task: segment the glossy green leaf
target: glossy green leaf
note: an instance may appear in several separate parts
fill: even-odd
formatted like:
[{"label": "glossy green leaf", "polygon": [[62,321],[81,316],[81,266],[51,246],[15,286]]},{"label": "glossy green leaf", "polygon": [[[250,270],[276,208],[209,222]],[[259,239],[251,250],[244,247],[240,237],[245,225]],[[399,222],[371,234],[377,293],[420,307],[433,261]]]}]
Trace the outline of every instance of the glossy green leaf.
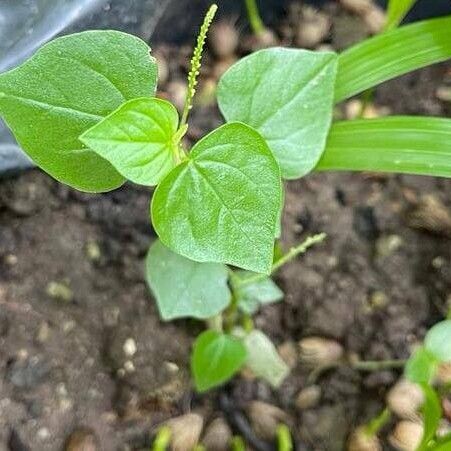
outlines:
[{"label": "glossy green leaf", "polygon": [[281,181],[278,165],[263,138],[252,128],[240,123],[231,123],[223,126],[208,135],[196,144],[190,153],[188,159],[174,169],[159,185],[154,194],[151,211],[153,224],[162,242],[177,253],[200,262],[212,261],[229,264],[262,273],[269,273],[272,265],[274,239],[281,200]]},{"label": "glossy green leaf", "polygon": [[289,373],[289,368],[279,355],[275,347],[269,338],[264,333],[259,330],[253,330],[244,338],[244,342],[247,352],[246,364],[256,376],[266,381],[275,388],[279,387]]},{"label": "glossy green leaf", "polygon": [[387,7],[387,14],[385,28],[386,31],[390,30],[398,26],[412,7],[416,0],[389,0]]},{"label": "glossy green leaf", "polygon": [[437,358],[433,354],[423,347],[421,347],[414,352],[407,362],[405,369],[405,374],[407,378],[413,382],[421,384],[422,383],[428,384],[434,377],[438,364]]},{"label": "glossy green leaf", "polygon": [[0,75],[0,113],[21,146],[38,166],[58,180],[83,191],[100,192],[117,188],[125,181],[110,163],[82,145],[78,138],[85,131],[104,118],[126,101],[138,97],[154,95],[156,84],[156,63],[149,53],[150,49],[144,42],[130,35],[113,31],[89,31],[59,38],[44,46],[31,58],[19,67],[9,72]]},{"label": "glossy green leaf", "polygon": [[332,118],[333,93],[337,64],[337,55],[332,52],[313,52],[305,50],[278,48],[260,50],[239,61],[224,74],[218,85],[218,101],[220,109],[227,121],[240,121],[257,129],[265,139],[279,162],[283,177],[290,179],[301,177],[313,169],[324,149],[325,142]]},{"label": "glossy green leaf", "polygon": [[451,362],[451,320],[446,320],[438,323],[431,328],[428,332],[425,338],[424,345],[426,349],[436,357],[439,361],[444,362]]},{"label": "glossy green leaf", "polygon": [[434,437],[438,428],[442,414],[441,406],[439,397],[432,387],[426,384],[421,384],[425,396],[425,400],[422,408],[424,429],[422,440],[417,451],[423,451],[427,449],[429,443]]},{"label": "glossy green leaf", "polygon": [[138,184],[151,186],[159,183],[176,165],[175,157],[177,150],[176,134],[179,120],[177,111],[173,105],[167,101],[155,98],[139,98],[127,102],[100,122],[80,136],[80,140],[115,167],[117,171],[130,181]]},{"label": "glossy green leaf", "polygon": [[339,102],[390,79],[423,67],[449,59],[451,55],[451,16],[433,19],[415,23],[411,25],[404,26],[363,41],[340,54],[335,92],[335,101]]},{"label": "glossy green leaf", "polygon": [[231,279],[232,288],[235,295],[238,308],[242,311],[248,314],[254,314],[261,305],[270,304],[282,300],[284,295],[278,286],[274,283],[270,277],[261,275],[247,271],[235,271]]},{"label": "glossy green leaf", "polygon": [[384,118],[338,122],[332,126],[324,153],[316,168],[320,171],[329,170],[373,171],[419,174],[436,176],[451,177],[451,119],[401,116],[394,116]]},{"label": "glossy green leaf", "polygon": [[201,392],[205,391],[222,384],[231,378],[235,373],[241,369],[246,359],[246,349],[243,343],[238,339],[230,335],[220,333],[212,330],[209,330],[199,335],[194,344],[191,362],[191,368],[197,390]]},{"label": "glossy green leaf", "polygon": [[228,286],[228,271],[226,266],[218,263],[198,263],[174,253],[157,240],[150,248],[146,260],[146,276],[149,286],[154,294],[156,299],[161,317],[165,320],[169,320],[177,318],[190,317],[205,319],[217,315],[230,304],[231,296]]}]

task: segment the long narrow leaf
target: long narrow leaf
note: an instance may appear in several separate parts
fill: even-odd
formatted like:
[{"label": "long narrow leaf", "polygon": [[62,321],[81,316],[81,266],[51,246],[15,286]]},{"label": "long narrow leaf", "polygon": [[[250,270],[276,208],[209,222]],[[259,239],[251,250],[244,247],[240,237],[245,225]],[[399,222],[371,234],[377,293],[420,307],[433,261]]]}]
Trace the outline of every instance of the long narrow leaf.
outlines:
[{"label": "long narrow leaf", "polygon": [[447,59],[451,57],[451,16],[442,18],[432,19],[401,27],[362,42],[345,51],[340,55],[335,94],[335,101],[339,102],[385,81],[406,73]]},{"label": "long narrow leaf", "polygon": [[385,27],[386,31],[390,30],[398,26],[403,19],[412,7],[416,0],[389,0],[387,7],[387,17]]},{"label": "long narrow leaf", "polygon": [[404,173],[451,177],[451,119],[403,116],[394,116],[384,118],[338,122],[332,126],[323,156],[315,169],[319,171],[330,170],[371,171]]}]

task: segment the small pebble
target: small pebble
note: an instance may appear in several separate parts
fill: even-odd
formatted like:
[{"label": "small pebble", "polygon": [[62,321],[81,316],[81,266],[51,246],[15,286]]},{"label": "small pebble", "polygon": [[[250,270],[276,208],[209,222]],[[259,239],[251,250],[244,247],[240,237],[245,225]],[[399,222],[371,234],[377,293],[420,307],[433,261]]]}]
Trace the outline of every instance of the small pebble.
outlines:
[{"label": "small pebble", "polygon": [[183,111],[184,106],[187,93],[187,87],[186,82],[182,81],[175,80],[168,83],[166,87],[167,94],[172,102],[179,112]]},{"label": "small pebble", "polygon": [[402,378],[391,388],[387,394],[386,400],[388,408],[399,417],[403,419],[414,419],[418,418],[418,412],[424,401],[424,396],[420,386],[406,379]]},{"label": "small pebble", "polygon": [[300,410],[304,410],[316,407],[321,399],[321,388],[317,385],[312,385],[304,388],[297,394],[295,402],[296,407]]},{"label": "small pebble", "polygon": [[199,414],[192,413],[173,418],[169,420],[164,424],[171,429],[171,447],[172,451],[192,451],[199,442],[203,426],[203,418]]},{"label": "small pebble", "polygon": [[382,446],[377,436],[373,435],[369,436],[364,427],[359,427],[352,433],[349,439],[348,444],[347,451],[382,451]]},{"label": "small pebble", "polygon": [[47,285],[46,291],[47,295],[53,299],[67,303],[72,302],[74,297],[73,292],[70,288],[66,283],[53,281]]},{"label": "small pebble", "polygon": [[223,59],[235,55],[239,44],[239,35],[233,24],[228,21],[222,20],[223,21],[215,22],[210,28],[208,36],[208,42],[212,51],[218,58]]},{"label": "small pebble", "polygon": [[390,235],[384,235],[378,238],[375,245],[377,257],[386,257],[391,255],[400,249],[403,244],[403,239],[400,235],[392,234]]},{"label": "small pebble", "polygon": [[423,434],[423,425],[417,422],[409,421],[399,421],[393,431],[389,437],[389,442],[396,450],[401,451],[416,451],[421,441]]},{"label": "small pebble", "polygon": [[273,440],[276,435],[277,428],[280,423],[284,423],[285,424],[289,422],[289,417],[283,410],[273,405],[259,401],[251,401],[246,409],[248,414],[251,425],[257,436],[265,440]]},{"label": "small pebble", "polygon": [[135,340],[132,338],[127,338],[125,342],[124,341],[123,350],[125,355],[129,357],[131,357],[135,355],[137,351],[137,346]]},{"label": "small pebble", "polygon": [[312,366],[321,366],[336,363],[342,358],[344,353],[343,348],[339,343],[333,340],[320,337],[308,337],[299,341],[300,357],[302,363]]},{"label": "small pebble", "polygon": [[386,16],[384,10],[377,5],[373,5],[371,9],[364,13],[362,17],[367,27],[371,34],[376,34],[380,33],[383,29],[385,25],[386,21]]},{"label": "small pebble", "polygon": [[232,432],[229,426],[226,421],[222,418],[218,418],[213,420],[207,428],[204,437],[202,441],[203,446],[209,451],[228,451],[232,437]]},{"label": "small pebble", "polygon": [[45,440],[49,438],[50,437],[50,433],[48,429],[44,427],[42,428],[40,428],[37,432],[37,436],[39,440]]},{"label": "small pebble", "polygon": [[39,326],[38,330],[36,334],[36,338],[35,339],[37,343],[42,344],[43,344],[48,341],[48,339],[50,335],[50,329],[49,325],[47,321],[43,321]]},{"label": "small pebble", "polygon": [[167,82],[169,78],[170,73],[169,72],[169,67],[166,59],[162,52],[158,51],[153,52],[153,56],[156,58],[158,67],[158,84],[160,88],[164,86]]},{"label": "small pebble", "polygon": [[96,263],[100,261],[102,256],[101,250],[99,244],[95,241],[89,241],[86,245],[86,253],[88,258],[91,262]]},{"label": "small pebble", "polygon": [[286,341],[277,347],[277,350],[280,356],[290,369],[293,369],[297,364],[299,360],[299,354],[296,345],[293,341]]},{"label": "small pebble", "polygon": [[330,21],[329,16],[309,6],[305,6],[302,11],[302,19],[298,26],[298,29],[295,38],[295,45],[302,48],[314,48],[326,38],[329,32],[331,24]]},{"label": "small pebble", "polygon": [[447,102],[451,102],[451,86],[441,86],[437,88],[436,92],[436,96],[440,101]]},{"label": "small pebble", "polygon": [[64,450],[67,451],[99,451],[100,449],[98,439],[95,433],[92,429],[85,427],[81,427],[74,430],[68,438],[66,442]]}]

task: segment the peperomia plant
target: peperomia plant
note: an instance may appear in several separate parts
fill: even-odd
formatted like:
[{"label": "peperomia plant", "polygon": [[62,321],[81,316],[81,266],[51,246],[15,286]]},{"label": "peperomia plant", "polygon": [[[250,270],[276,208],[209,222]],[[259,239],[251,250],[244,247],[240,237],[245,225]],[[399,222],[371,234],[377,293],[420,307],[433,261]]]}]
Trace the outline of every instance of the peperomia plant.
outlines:
[{"label": "peperomia plant", "polygon": [[199,336],[194,345],[192,367],[196,388],[201,392],[224,382],[245,365],[277,387],[289,371],[268,338],[260,331],[254,330],[250,316],[262,305],[278,301],[284,296],[269,275],[312,245],[325,239],[320,233],[285,254],[275,251],[283,202],[282,179],[296,179],[316,170],[370,170],[451,176],[451,119],[419,117],[399,117],[331,123],[335,104],[391,78],[451,57],[451,17],[434,19],[393,30],[359,44],[341,54],[281,48],[264,49],[239,61],[221,78],[216,96],[226,124],[210,132],[188,151],[183,139],[188,127],[188,118],[195,92],[206,35],[217,6],[212,6],[205,18],[192,59],[186,103],[181,118],[171,103],[154,97],[157,83],[157,64],[145,42],[117,31],[90,31],[59,38],[46,45],[20,67],[0,75],[0,113],[22,147],[39,167],[61,182],[84,192],[106,192],[120,187],[126,180],[142,185],[156,187],[151,204],[151,220],[159,238],[149,249],[146,274],[163,320],[186,317],[208,320],[210,329]]}]

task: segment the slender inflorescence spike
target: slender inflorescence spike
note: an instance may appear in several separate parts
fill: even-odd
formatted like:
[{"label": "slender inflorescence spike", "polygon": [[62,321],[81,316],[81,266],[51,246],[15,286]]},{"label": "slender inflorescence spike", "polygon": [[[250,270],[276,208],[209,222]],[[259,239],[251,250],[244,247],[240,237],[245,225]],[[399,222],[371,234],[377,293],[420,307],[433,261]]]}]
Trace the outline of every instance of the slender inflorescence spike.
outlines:
[{"label": "slender inflorescence spike", "polygon": [[192,107],[192,102],[196,91],[197,81],[201,66],[202,55],[208,31],[216,13],[218,8],[216,4],[213,4],[209,9],[205,17],[202,25],[200,29],[196,44],[191,61],[191,68],[188,77],[188,89],[181,121],[180,128],[186,124],[189,112]]}]

